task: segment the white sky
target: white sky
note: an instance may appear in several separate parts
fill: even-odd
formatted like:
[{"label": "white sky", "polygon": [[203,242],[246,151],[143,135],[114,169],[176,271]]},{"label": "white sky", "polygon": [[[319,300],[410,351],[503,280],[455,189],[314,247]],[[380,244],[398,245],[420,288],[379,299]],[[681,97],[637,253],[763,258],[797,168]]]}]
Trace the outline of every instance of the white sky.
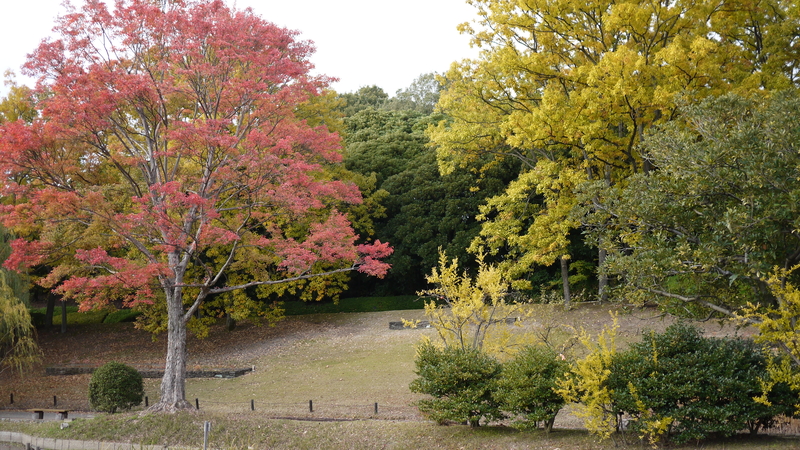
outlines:
[{"label": "white sky", "polygon": [[[377,85],[390,95],[407,86],[421,74],[431,72],[444,72],[452,62],[474,56],[477,52],[470,48],[468,36],[460,35],[455,27],[460,23],[471,21],[477,17],[474,9],[462,0],[407,0],[399,2],[385,2],[378,0],[226,0],[240,8],[250,7],[263,18],[280,26],[300,31],[300,39],[314,41],[317,50],[311,60],[316,65],[316,72],[341,79],[332,87],[341,93],[354,91],[363,86]],[[66,10],[61,6],[62,0],[2,0],[3,5],[0,17],[0,73],[10,69],[16,72],[18,82],[28,85],[30,81],[19,77],[19,68],[42,39],[50,34],[55,18]],[[73,4],[80,5],[83,0],[72,0]],[[0,85],[0,94],[7,90]],[[106,0],[110,5],[115,0]]]}]

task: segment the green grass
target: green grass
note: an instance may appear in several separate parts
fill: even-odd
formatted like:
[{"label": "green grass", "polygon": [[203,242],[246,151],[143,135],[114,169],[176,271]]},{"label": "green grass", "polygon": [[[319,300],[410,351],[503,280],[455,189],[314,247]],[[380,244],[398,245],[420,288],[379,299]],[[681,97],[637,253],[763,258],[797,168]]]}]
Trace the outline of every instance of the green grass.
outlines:
[{"label": "green grass", "polygon": [[407,295],[405,296],[373,297],[361,297],[340,299],[337,304],[331,301],[313,302],[293,301],[284,303],[285,315],[300,315],[330,313],[375,312],[382,311],[403,310],[424,309],[424,302],[415,295]]},{"label": "green grass", "polygon": [[[256,367],[255,372],[233,379],[188,379],[186,389],[187,400],[200,399],[200,411],[168,415],[140,415],[141,409],[130,413],[110,415],[100,414],[93,420],[76,419],[63,431],[57,423],[0,422],[0,429],[53,438],[197,447],[202,446],[202,425],[205,420],[212,423],[210,447],[224,449],[270,448],[323,449],[421,448],[518,449],[640,449],[649,447],[630,436],[629,443],[609,441],[601,443],[586,431],[558,428],[549,435],[541,431],[521,432],[500,426],[472,429],[461,425],[441,426],[419,419],[417,410],[411,405],[418,396],[409,392],[408,385],[414,377],[415,346],[423,334],[433,335],[434,330],[388,330],[388,321],[403,318],[413,320],[423,318],[423,310],[357,314],[323,314],[287,318],[287,329],[300,331],[265,343],[262,355],[252,362]],[[800,440],[763,436],[741,436],[734,439],[701,442],[704,449],[767,449],[786,450],[798,448]],[[589,314],[592,308],[586,307],[569,313],[569,319],[596,328],[608,322],[604,314]],[[159,379],[148,379],[145,391],[152,403],[157,400]],[[536,316],[540,320],[560,309],[537,306],[543,310]],[[640,336],[637,325],[627,327],[631,336]],[[357,420],[333,422],[319,420],[332,417]],[[676,449],[696,448],[696,442],[681,446],[669,446]],[[308,400],[314,400],[314,413],[308,412]],[[378,402],[380,414],[374,415],[373,404]],[[255,411],[250,411],[250,400],[255,404]]]},{"label": "green grass", "polygon": [[[455,449],[561,449],[580,450],[603,449],[638,450],[649,447],[638,442],[608,441],[601,443],[584,431],[576,430],[557,430],[548,434],[541,431],[522,432],[503,427],[488,427],[473,429],[463,426],[438,426],[429,422],[368,420],[333,422],[323,422],[284,420],[266,420],[257,413],[225,414],[197,412],[171,415],[167,421],[160,415],[117,414],[100,416],[92,420],[74,419],[68,428],[62,430],[57,422],[41,424],[10,422],[0,424],[2,428],[48,438],[103,441],[150,445],[202,447],[204,421],[212,422],[208,447],[222,449],[255,449],[278,448],[307,449],[397,449],[420,448]],[[797,448],[798,440],[766,436],[740,436],[735,439],[704,441],[701,447],[708,450],[768,449],[785,450]],[[670,445],[671,449],[697,449],[697,443],[680,446]]]},{"label": "green grass", "polygon": [[[109,315],[109,310],[92,310],[85,312],[78,312],[78,306],[67,306],[67,325],[82,325],[103,323],[104,319]],[[44,320],[46,313],[46,308],[33,308],[30,311],[33,322],[36,326],[43,326]],[[53,325],[61,325],[62,321],[62,310],[61,306],[56,306],[53,313]]]}]

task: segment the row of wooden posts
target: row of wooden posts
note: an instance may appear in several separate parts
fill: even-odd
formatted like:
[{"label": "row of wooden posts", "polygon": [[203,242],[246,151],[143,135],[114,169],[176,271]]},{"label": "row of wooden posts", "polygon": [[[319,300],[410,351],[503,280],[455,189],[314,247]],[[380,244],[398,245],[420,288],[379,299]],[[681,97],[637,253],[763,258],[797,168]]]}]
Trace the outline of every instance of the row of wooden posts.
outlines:
[{"label": "row of wooden posts", "polygon": [[[309,408],[309,412],[314,412],[313,399],[308,401]],[[250,407],[251,411],[255,411],[255,403],[254,399],[250,399]],[[53,395],[53,407],[57,407],[58,403],[57,396]],[[376,401],[374,404],[374,413],[378,415],[378,404]],[[199,399],[195,397],[195,405],[198,410],[200,409],[199,403]],[[12,392],[10,395],[10,404],[14,404],[14,395]],[[145,395],[145,407],[149,407],[149,398]]]}]

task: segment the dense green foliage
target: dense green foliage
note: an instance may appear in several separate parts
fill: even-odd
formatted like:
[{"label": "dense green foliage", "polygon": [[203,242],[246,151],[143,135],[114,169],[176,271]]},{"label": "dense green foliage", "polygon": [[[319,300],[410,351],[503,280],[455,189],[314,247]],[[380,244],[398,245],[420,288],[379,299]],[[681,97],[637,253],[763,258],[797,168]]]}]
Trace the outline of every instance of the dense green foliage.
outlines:
[{"label": "dense green foliage", "polygon": [[683,324],[671,325],[663,334],[646,333],[641,342],[632,345],[629,350],[618,353],[613,357],[607,382],[616,412],[631,417],[628,428],[655,441],[664,433],[677,443],[704,439],[713,435],[731,436],[745,428],[754,433],[773,424],[776,415],[792,415],[797,396],[784,384],[774,385],[768,396],[770,407],[755,400],[763,391],[761,380],[768,380],[767,357],[762,348],[748,340],[703,337],[697,329]]},{"label": "dense green foliage", "polygon": [[92,408],[99,411],[114,413],[119,409],[127,410],[142,403],[144,397],[143,380],[141,374],[132,367],[116,362],[109,362],[94,371],[89,384],[89,401]]},{"label": "dense green foliage", "polygon": [[513,420],[512,426],[522,429],[537,428],[540,421],[547,432],[551,430],[557,413],[565,403],[563,397],[556,393],[557,381],[569,371],[569,365],[564,356],[547,347],[534,345],[525,347],[511,360],[503,364],[503,370],[497,382],[493,396],[500,404],[501,409],[509,414]]},{"label": "dense green foliage", "polygon": [[420,309],[424,309],[424,303],[417,295],[406,295],[402,296],[374,297],[362,297],[346,298],[340,299],[336,302],[329,300],[318,302],[308,302],[298,301],[286,302],[281,305],[285,315],[295,315],[341,313],[371,312],[384,311],[394,311]]},{"label": "dense green foliage", "polygon": [[501,370],[501,365],[497,360],[478,350],[471,348],[449,347],[440,348],[429,342],[424,342],[417,348],[416,369],[415,373],[420,377],[411,382],[410,391],[429,395],[433,398],[420,400],[417,404],[420,410],[439,423],[450,421],[465,422],[477,427],[482,419],[490,421],[501,417],[500,405],[493,397],[492,392],[495,381]]},{"label": "dense green foliage", "polygon": [[439,114],[425,114],[416,110],[390,110],[367,107],[345,118],[345,165],[348,170],[366,176],[374,176],[376,181],[375,189],[388,195],[381,201],[385,209],[385,218],[374,219],[376,239],[393,244],[394,252],[389,258],[392,268],[384,281],[360,279],[354,285],[356,295],[386,295],[409,294],[424,288],[424,274],[437,264],[439,247],[458,259],[461,264],[474,269],[474,258],[468,255],[467,248],[480,231],[480,225],[476,218],[479,213],[479,206],[490,196],[499,193],[516,172],[517,166],[511,162],[486,170],[480,174],[465,171],[444,175],[440,174],[434,150],[428,146],[429,141],[424,132],[429,126],[446,118]]},{"label": "dense green foliage", "polygon": [[800,185],[800,126],[800,97],[793,91],[778,94],[765,100],[751,100],[731,95],[683,106],[682,121],[669,123],[645,139],[642,149],[657,170],[630,176],[627,184],[610,186],[600,181],[585,191],[583,199],[591,213],[588,220],[595,242],[605,242],[609,250],[605,265],[606,272],[623,280],[616,288],[619,298],[660,301],[673,313],[699,312],[698,304],[728,314],[748,302],[770,304],[775,300],[766,282],[773,267],[790,267],[800,262]]}]

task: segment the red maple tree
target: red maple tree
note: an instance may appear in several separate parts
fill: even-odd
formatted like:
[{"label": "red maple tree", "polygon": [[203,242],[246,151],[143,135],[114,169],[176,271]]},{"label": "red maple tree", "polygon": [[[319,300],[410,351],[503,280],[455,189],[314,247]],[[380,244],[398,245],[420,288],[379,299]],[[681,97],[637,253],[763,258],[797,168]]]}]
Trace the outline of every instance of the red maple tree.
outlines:
[{"label": "red maple tree", "polygon": [[18,270],[46,263],[54,268],[45,281],[86,308],[119,299],[130,305],[163,301],[166,305],[168,346],[160,402],[152,409],[168,411],[192,407],[185,399],[186,332],[189,318],[210,295],[352,270],[382,276],[389,267],[380,260],[392,252],[384,242],[357,246],[357,235],[336,205],[360,203],[361,195],[355,185],[327,179],[323,167],[340,160],[340,139],[323,126],[313,127],[297,116],[298,106],[320,94],[330,80],[309,75],[311,44],[295,39],[296,33],[268,23],[250,10],[230,9],[223,1],[181,0],[118,0],[112,10],[99,0],[88,0],[81,9],[71,8],[54,27],[59,38],[42,42],[23,68],[38,79],[33,102],[39,116],[33,121],[7,123],[0,128],[0,170],[5,176],[0,192],[7,200],[0,210],[2,222],[23,237],[13,242],[13,253],[4,264]]}]

